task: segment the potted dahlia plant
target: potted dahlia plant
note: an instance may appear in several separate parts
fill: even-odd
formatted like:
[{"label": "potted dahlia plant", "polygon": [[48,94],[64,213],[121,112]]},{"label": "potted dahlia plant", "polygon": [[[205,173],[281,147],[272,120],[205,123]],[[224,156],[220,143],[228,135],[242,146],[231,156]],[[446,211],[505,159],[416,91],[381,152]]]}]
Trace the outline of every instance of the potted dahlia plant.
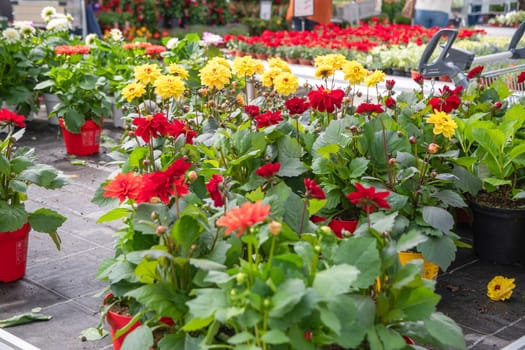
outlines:
[{"label": "potted dahlia plant", "polygon": [[[520,98],[508,87],[508,83],[501,78],[496,79],[487,87],[479,77],[484,67],[477,67],[470,72],[471,83],[462,96],[462,103],[456,112],[457,131],[456,135],[461,154],[457,161],[460,166],[457,171],[469,176],[469,181],[462,182],[462,189],[469,194],[469,202],[473,215],[474,249],[477,255],[489,261],[506,264],[524,262],[521,248],[525,243],[521,234],[525,221],[525,193],[523,179],[523,168],[525,156],[525,138],[523,138],[525,106]],[[519,82],[525,80],[525,73],[514,78]]]},{"label": "potted dahlia plant", "polygon": [[37,163],[33,149],[17,145],[25,131],[25,117],[4,108],[0,110],[0,128],[5,136],[0,139],[0,245],[1,252],[0,261],[2,268],[0,274],[0,281],[7,282],[21,278],[25,273],[25,266],[27,250],[28,234],[31,229],[48,234],[54,242],[57,248],[60,249],[60,239],[56,231],[66,219],[66,218],[50,208],[42,208],[32,211],[27,210],[25,203],[28,198],[29,186],[34,185],[49,189],[56,189],[62,187],[66,182],[65,177],[56,169],[51,166]]}]

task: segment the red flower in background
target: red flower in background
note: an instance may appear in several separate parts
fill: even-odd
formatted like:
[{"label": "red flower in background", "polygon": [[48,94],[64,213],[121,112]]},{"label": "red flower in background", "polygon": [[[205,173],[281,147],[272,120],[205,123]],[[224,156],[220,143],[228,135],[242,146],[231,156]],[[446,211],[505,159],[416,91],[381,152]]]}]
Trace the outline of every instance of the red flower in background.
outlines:
[{"label": "red flower in background", "polygon": [[437,110],[443,112],[449,113],[453,110],[457,109],[461,105],[461,100],[458,94],[462,91],[462,87],[458,86],[452,91],[446,84],[442,89],[438,89],[442,96],[438,97],[433,97],[428,101],[428,105],[432,106],[434,110]]},{"label": "red flower in background", "polygon": [[424,76],[420,73],[416,73],[415,75],[414,73],[413,80],[419,85],[423,85],[424,81]]},{"label": "red flower in background", "polygon": [[109,181],[103,188],[105,192],[103,194],[104,197],[113,198],[118,198],[121,203],[127,199],[136,200],[140,190],[142,184],[142,180],[141,176],[135,174],[130,172],[131,173],[120,173],[114,178]]},{"label": "red flower in background", "polygon": [[55,54],[59,55],[62,54],[72,56],[70,55],[79,54],[87,54],[90,52],[90,48],[88,46],[82,45],[76,45],[72,46],[68,45],[60,45],[55,47]]},{"label": "red flower in background", "polygon": [[264,205],[261,200],[255,203],[245,202],[239,207],[234,208],[230,210],[223,216],[217,220],[216,225],[226,227],[225,235],[228,235],[238,229],[237,236],[239,237],[250,227],[265,220],[270,213],[271,205]]},{"label": "red flower in background", "polygon": [[266,178],[270,178],[277,174],[279,172],[280,168],[280,163],[276,162],[277,163],[268,163],[263,165],[256,170],[256,174],[259,176]]},{"label": "red flower in background", "polygon": [[385,112],[380,104],[362,103],[356,108],[356,113],[361,114],[381,113]]},{"label": "red flower in background", "polygon": [[321,187],[312,179],[305,178],[304,181],[305,188],[306,190],[305,195],[307,198],[324,199],[326,198],[325,194]]},{"label": "red flower in background", "polygon": [[222,187],[224,183],[224,179],[221,175],[215,174],[213,174],[211,179],[210,180],[206,185],[206,189],[207,189],[213,202],[215,207],[220,207],[224,205],[225,203],[222,191],[221,192],[221,187]]},{"label": "red flower in background", "polygon": [[374,186],[366,188],[359,183],[355,183],[356,191],[349,194],[347,196],[351,203],[362,207],[362,209],[368,213],[374,212],[376,208],[390,209],[391,207],[385,199],[391,193],[387,191],[377,192]]},{"label": "red flower in background", "polygon": [[312,107],[320,112],[325,112],[333,113],[336,107],[339,108],[341,107],[342,100],[344,96],[344,91],[340,89],[332,90],[325,89],[322,85],[317,90],[313,90],[308,93],[308,98]]},{"label": "red flower in background", "polygon": [[304,113],[309,108],[309,104],[305,98],[295,97],[293,97],[285,101],[285,106],[288,110],[290,115],[300,115]]},{"label": "red flower in background", "polygon": [[9,110],[6,108],[4,108],[0,110],[0,124],[6,124],[11,123],[19,127],[23,128],[26,126],[25,121],[25,117]]},{"label": "red flower in background", "polygon": [[266,113],[260,114],[255,117],[255,120],[257,124],[257,128],[261,128],[277,124],[284,119],[282,117],[280,111],[275,112],[267,111]]},{"label": "red flower in background", "polygon": [[385,99],[385,105],[387,108],[394,109],[396,106],[396,100],[390,96]]},{"label": "red flower in background", "polygon": [[246,105],[245,107],[244,105],[244,110],[250,117],[255,118],[260,112],[259,106],[255,105]]},{"label": "red flower in background", "polygon": [[[155,57],[161,55],[159,54],[166,51],[166,49],[164,46],[160,45],[150,45],[152,46],[148,46],[145,51],[145,54],[151,57]],[[159,34],[158,34],[159,36],[161,35]]]},{"label": "red flower in background", "polygon": [[525,71],[524,71],[520,73],[517,78],[517,83],[519,84],[524,82],[525,80]]},{"label": "red flower in background", "polygon": [[470,79],[474,79],[472,78],[478,77],[480,76],[485,66],[479,65],[470,70],[467,74],[467,78]]},{"label": "red flower in background", "polygon": [[133,119],[133,125],[137,126],[137,129],[135,131],[135,135],[142,138],[145,142],[149,142],[151,137],[155,138],[159,136],[166,136],[170,133],[171,126],[166,116],[162,113],[156,113],[158,114]]}]

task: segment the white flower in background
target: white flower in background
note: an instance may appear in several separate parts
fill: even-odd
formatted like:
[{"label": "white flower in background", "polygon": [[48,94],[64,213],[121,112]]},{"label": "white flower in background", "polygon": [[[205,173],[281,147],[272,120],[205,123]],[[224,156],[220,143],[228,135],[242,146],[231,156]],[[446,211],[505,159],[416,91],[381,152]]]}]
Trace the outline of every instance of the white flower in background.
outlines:
[{"label": "white flower in background", "polygon": [[222,37],[219,35],[214,34],[209,32],[205,32],[204,31],[202,40],[204,45],[218,45],[223,43],[224,42]]},{"label": "white flower in background", "polygon": [[67,14],[66,16],[65,14],[65,18],[71,23],[75,20],[74,19],[72,15],[71,14]]},{"label": "white flower in background", "polygon": [[114,28],[112,29],[111,29],[109,34],[112,41],[123,41],[124,39],[123,35],[121,31],[122,30],[116,29],[118,28]]},{"label": "white flower in background", "polygon": [[71,16],[67,16],[60,14],[55,14],[46,25],[46,29],[50,31],[54,31],[56,32],[63,31],[67,31],[71,29],[72,29],[71,22],[69,18]]},{"label": "white flower in background", "polygon": [[36,32],[35,28],[33,27],[32,22],[28,21],[17,21],[13,23],[14,28],[18,29],[19,33],[22,38],[29,38],[34,36]]},{"label": "white flower in background", "polygon": [[7,28],[2,32],[2,36],[5,40],[6,42],[11,43],[16,43],[20,38],[19,32],[16,29],[12,28]]},{"label": "white flower in background", "polygon": [[41,12],[41,18],[46,22],[44,23],[48,23],[52,18],[57,13],[55,8],[50,6],[46,6],[48,7],[44,7]]},{"label": "white flower in background", "polygon": [[93,34],[88,34],[85,39],[85,42],[87,46],[92,47],[96,47],[97,40],[98,38],[97,34],[91,33]]},{"label": "white flower in background", "polygon": [[176,37],[169,39],[166,44],[166,48],[169,50],[171,50],[177,46],[179,42],[179,39]]}]

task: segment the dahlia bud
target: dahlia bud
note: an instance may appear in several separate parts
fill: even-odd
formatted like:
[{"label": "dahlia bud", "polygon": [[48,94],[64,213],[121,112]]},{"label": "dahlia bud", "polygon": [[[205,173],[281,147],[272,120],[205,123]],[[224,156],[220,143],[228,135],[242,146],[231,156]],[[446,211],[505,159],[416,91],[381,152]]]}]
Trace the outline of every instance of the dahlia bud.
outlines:
[{"label": "dahlia bud", "polygon": [[311,341],[313,334],[311,331],[307,331],[304,333],[304,337],[306,341]]},{"label": "dahlia bud", "polygon": [[342,101],[345,105],[346,104],[350,103],[350,98],[348,96],[344,96],[346,97],[343,97]]},{"label": "dahlia bud", "polygon": [[246,274],[241,272],[236,275],[236,280],[239,284],[240,283],[244,282],[246,278]]},{"label": "dahlia bud", "polygon": [[386,88],[387,90],[391,90],[393,89],[395,84],[395,80],[386,80],[385,82]]},{"label": "dahlia bud", "polygon": [[411,136],[409,139],[409,142],[412,144],[416,144],[417,141],[415,136]]},{"label": "dahlia bud", "polygon": [[435,178],[437,176],[437,172],[433,171],[431,172],[429,173],[431,174],[429,174],[431,178]]},{"label": "dahlia bud", "polygon": [[235,88],[239,85],[238,84],[236,81],[233,81],[231,84],[232,87]]},{"label": "dahlia bud", "polygon": [[401,131],[397,131],[397,136],[399,137],[403,137],[404,135],[405,134]]},{"label": "dahlia bud", "polygon": [[153,220],[156,220],[159,216],[157,212],[153,212],[150,214],[150,218]]},{"label": "dahlia bud", "polygon": [[391,166],[394,166],[395,165],[397,161],[396,158],[391,158],[388,160],[388,164]]},{"label": "dahlia bud", "polygon": [[129,131],[128,134],[129,137],[135,137],[135,132],[133,131]]},{"label": "dahlia bud", "polygon": [[183,111],[186,113],[188,113],[190,110],[190,106],[188,105],[184,105],[183,107]]},{"label": "dahlia bud", "polygon": [[429,144],[427,149],[428,153],[432,154],[436,154],[438,151],[440,147],[440,146],[434,143],[430,143],[432,144]]},{"label": "dahlia bud", "polygon": [[167,230],[168,229],[164,226],[160,225],[156,228],[156,234],[159,235],[163,235]]},{"label": "dahlia bud", "polygon": [[263,306],[266,308],[270,308],[272,303],[271,302],[270,298],[265,298],[263,302]]},{"label": "dahlia bud", "polygon": [[188,172],[187,176],[188,180],[192,183],[196,181],[198,177],[198,175],[196,171],[191,171],[189,172]]},{"label": "dahlia bud", "polygon": [[215,102],[213,100],[209,100],[207,104],[209,108],[210,107],[214,107],[215,106]]},{"label": "dahlia bud", "polygon": [[150,199],[150,203],[153,204],[158,204],[162,203],[161,199],[158,197],[153,197]]},{"label": "dahlia bud", "polygon": [[149,166],[150,162],[148,159],[144,159],[143,162],[142,161],[144,167],[145,167]]},{"label": "dahlia bud", "polygon": [[333,233],[332,229],[328,226],[323,226],[319,228],[321,233],[326,235],[331,234]]},{"label": "dahlia bud", "polygon": [[355,125],[351,125],[350,127],[350,131],[354,134],[358,133],[359,132],[359,128]]},{"label": "dahlia bud", "polygon": [[275,221],[271,221],[269,225],[269,229],[270,233],[274,235],[278,235],[280,233],[282,225],[279,222]]},{"label": "dahlia bud", "polygon": [[502,103],[499,101],[498,101],[494,103],[493,106],[494,109],[500,109],[502,107]]}]

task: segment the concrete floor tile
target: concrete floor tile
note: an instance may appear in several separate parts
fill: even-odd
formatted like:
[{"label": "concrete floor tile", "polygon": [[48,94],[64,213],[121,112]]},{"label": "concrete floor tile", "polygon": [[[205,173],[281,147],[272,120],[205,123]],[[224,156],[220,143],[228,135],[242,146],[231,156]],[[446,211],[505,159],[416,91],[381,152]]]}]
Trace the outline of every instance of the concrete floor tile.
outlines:
[{"label": "concrete floor tile", "polygon": [[111,344],[111,340],[109,336],[97,341],[81,341],[80,336],[81,332],[88,328],[96,326],[99,320],[99,316],[87,314],[74,303],[68,302],[51,306],[42,310],[42,313],[53,317],[50,321],[36,322],[6,329],[9,332],[23,339],[33,345],[43,350],[96,350],[104,348]]},{"label": "concrete floor tile", "polygon": [[24,279],[23,279],[9,283],[0,283],[0,319],[5,319],[23,313],[29,312],[36,307],[44,307],[65,301],[67,298],[59,295],[48,290],[43,289],[39,286]]}]

